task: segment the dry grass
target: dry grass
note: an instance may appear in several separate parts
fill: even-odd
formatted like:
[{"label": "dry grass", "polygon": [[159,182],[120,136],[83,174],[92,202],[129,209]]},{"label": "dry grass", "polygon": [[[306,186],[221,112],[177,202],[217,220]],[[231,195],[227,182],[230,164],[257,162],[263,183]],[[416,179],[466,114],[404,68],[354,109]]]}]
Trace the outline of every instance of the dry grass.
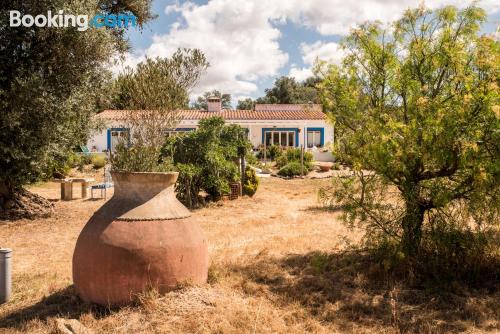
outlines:
[{"label": "dry grass", "polygon": [[[385,279],[380,274],[380,266],[363,254],[342,252],[346,241],[357,242],[360,234],[346,229],[339,220],[339,213],[315,209],[317,188],[328,180],[284,180],[272,178],[262,180],[261,187],[254,198],[243,198],[195,211],[192,217],[200,223],[208,239],[211,262],[208,285],[189,286],[160,297],[153,291],[144,294],[136,305],[119,309],[107,309],[83,303],[76,296],[71,285],[71,257],[78,234],[87,220],[104,201],[78,200],[70,202],[55,202],[57,213],[54,217],[34,221],[0,222],[0,244],[14,249],[13,299],[0,307],[0,333],[49,333],[55,330],[55,317],[78,318],[81,323],[99,333],[328,333],[337,332],[360,333],[393,333],[498,332],[500,328],[500,294],[496,291],[465,291],[460,294],[432,294],[423,290],[413,290]],[[33,190],[55,200],[58,196],[57,184],[37,185]]]}]

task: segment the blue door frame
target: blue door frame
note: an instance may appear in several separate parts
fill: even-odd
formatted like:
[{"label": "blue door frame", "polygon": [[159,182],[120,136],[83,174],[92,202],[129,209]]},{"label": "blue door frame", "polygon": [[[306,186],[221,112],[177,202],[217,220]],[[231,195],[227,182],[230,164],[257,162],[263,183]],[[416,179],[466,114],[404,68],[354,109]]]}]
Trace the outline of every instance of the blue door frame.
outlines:
[{"label": "blue door frame", "polygon": [[[110,153],[112,148],[111,145],[111,132],[114,131],[119,131],[123,132],[125,131],[129,131],[129,128],[125,128],[121,127],[122,128],[108,128],[107,131],[107,149]],[[130,137],[129,140],[130,142]]]}]

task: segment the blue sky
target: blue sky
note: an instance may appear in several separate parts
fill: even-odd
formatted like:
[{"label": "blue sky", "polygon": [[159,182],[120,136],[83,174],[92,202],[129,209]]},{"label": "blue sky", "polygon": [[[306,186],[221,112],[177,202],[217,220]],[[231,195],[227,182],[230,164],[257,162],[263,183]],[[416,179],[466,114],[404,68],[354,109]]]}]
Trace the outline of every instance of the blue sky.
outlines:
[{"label": "blue sky", "polygon": [[[342,58],[342,50],[338,48],[338,43],[348,32],[351,27],[367,20],[380,20],[387,23],[398,18],[406,8],[419,6],[420,0],[362,0],[347,2],[343,0],[228,0],[193,1],[153,0],[153,12],[159,16],[140,31],[136,29],[128,30],[133,51],[126,55],[125,65],[134,66],[146,57],[167,57],[179,47],[199,48],[204,51],[211,64],[209,69],[198,86],[193,91],[193,96],[212,89],[218,89],[225,93],[232,93],[234,105],[238,98],[263,96],[265,88],[271,87],[277,76],[290,75],[301,81],[311,74],[311,68],[316,58],[337,62]],[[500,21],[500,2],[493,0],[484,0],[479,3],[488,13],[488,23],[484,25],[483,32],[490,33],[495,31]],[[425,2],[426,6],[434,8],[449,4],[464,6],[466,2],[454,0],[433,0]]]}]

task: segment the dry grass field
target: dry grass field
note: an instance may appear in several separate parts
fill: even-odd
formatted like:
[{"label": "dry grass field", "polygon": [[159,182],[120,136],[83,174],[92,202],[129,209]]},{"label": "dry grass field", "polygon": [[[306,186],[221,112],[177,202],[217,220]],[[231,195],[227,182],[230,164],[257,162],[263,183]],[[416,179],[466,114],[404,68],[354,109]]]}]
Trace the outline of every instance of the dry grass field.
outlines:
[{"label": "dry grass field", "polygon": [[107,309],[83,303],[72,291],[71,258],[78,234],[92,213],[103,204],[103,200],[76,200],[69,202],[56,201],[59,194],[57,184],[49,183],[35,186],[31,190],[55,200],[56,214],[50,218],[32,221],[0,222],[0,246],[14,248],[13,263],[13,296],[10,302],[0,306],[0,333],[50,333],[56,330],[56,318],[78,319],[85,327],[96,333],[399,333],[496,332],[500,331],[500,293],[493,291],[465,291],[459,294],[433,294],[427,290],[415,290],[377,275],[381,265],[360,254],[344,251],[346,242],[358,242],[361,235],[344,227],[339,218],[340,213],[321,209],[317,202],[317,188],[329,180],[285,180],[270,178],[263,180],[256,196],[215,204],[194,212],[193,216],[201,225],[208,240],[211,263],[208,283],[202,286],[185,286],[164,296],[157,296],[154,291],[144,294],[135,305],[118,309]]}]

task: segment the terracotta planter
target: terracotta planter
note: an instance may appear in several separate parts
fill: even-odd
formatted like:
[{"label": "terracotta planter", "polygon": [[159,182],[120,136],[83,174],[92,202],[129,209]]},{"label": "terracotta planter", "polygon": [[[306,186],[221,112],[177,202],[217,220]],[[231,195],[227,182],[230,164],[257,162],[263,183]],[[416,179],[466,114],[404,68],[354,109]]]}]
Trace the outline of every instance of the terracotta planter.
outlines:
[{"label": "terracotta planter", "polygon": [[326,172],[330,170],[332,166],[331,165],[321,164],[319,166],[321,171],[324,172]]},{"label": "terracotta planter", "polygon": [[73,257],[73,280],[77,292],[83,300],[104,305],[119,305],[128,303],[138,294],[150,288],[156,288],[161,294],[171,290],[184,281],[195,283],[206,282],[208,270],[208,250],[202,231],[196,222],[189,218],[191,214],[175,197],[174,185],[179,173],[142,173],[112,172],[115,189],[113,197],[94,214],[83,229],[77,241]]}]

